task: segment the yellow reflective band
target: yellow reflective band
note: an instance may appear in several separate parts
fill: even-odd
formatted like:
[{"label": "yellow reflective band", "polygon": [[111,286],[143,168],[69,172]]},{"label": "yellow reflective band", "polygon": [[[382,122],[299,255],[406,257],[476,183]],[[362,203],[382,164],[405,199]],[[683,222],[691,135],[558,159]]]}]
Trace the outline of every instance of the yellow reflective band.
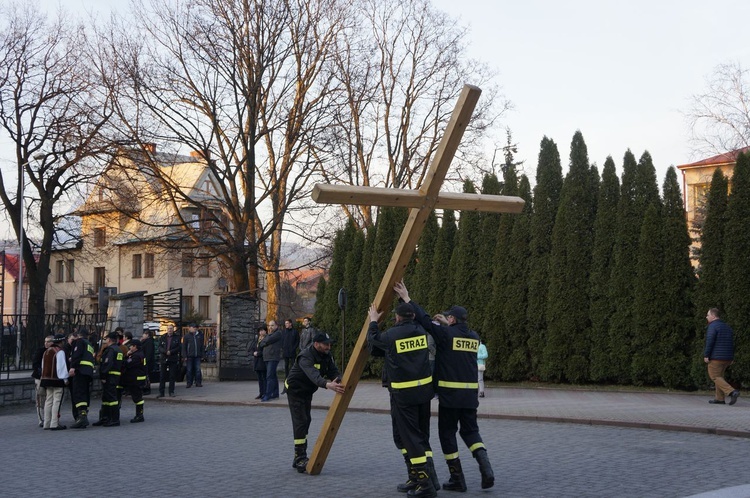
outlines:
[{"label": "yellow reflective band", "polygon": [[457,382],[439,381],[438,384],[439,387],[451,388],[462,389],[478,389],[478,383],[474,383],[468,382],[465,383]]},{"label": "yellow reflective band", "polygon": [[285,378],[284,384],[285,388],[288,388],[288,384],[286,379]]},{"label": "yellow reflective band", "polygon": [[86,407],[88,406],[87,402],[80,402],[75,405],[76,408],[82,407]]},{"label": "yellow reflective band", "polygon": [[137,401],[136,405],[143,405],[144,403],[144,401],[142,400],[138,402]]},{"label": "yellow reflective band", "polygon": [[429,458],[433,457],[433,452],[428,450],[425,453],[426,457]]},{"label": "yellow reflective band", "polygon": [[139,376],[135,379],[139,381],[146,380],[146,376]]},{"label": "yellow reflective band", "polygon": [[479,340],[455,337],[453,339],[453,351],[463,351],[476,353],[478,352]]},{"label": "yellow reflective band", "polygon": [[321,365],[319,364],[315,364],[313,365],[316,369],[320,370]]},{"label": "yellow reflective band", "polygon": [[118,352],[117,355],[117,360],[121,360],[123,359],[123,355],[122,352]]},{"label": "yellow reflective band", "polygon": [[476,450],[482,448],[486,448],[484,444],[481,441],[470,446],[469,449],[472,453]]},{"label": "yellow reflective band", "polygon": [[427,348],[427,339],[425,334],[421,336],[413,337],[401,339],[395,341],[396,351],[398,353],[405,353],[418,350]]},{"label": "yellow reflective band", "polygon": [[[432,376],[418,380],[413,381],[399,382],[392,382],[391,387],[395,389],[401,389],[417,387],[430,384],[432,381]],[[478,389],[478,383],[477,386]]]},{"label": "yellow reflective band", "polygon": [[444,457],[446,461],[451,460],[458,458],[459,458],[459,454],[457,451],[456,453],[446,454],[444,454]]},{"label": "yellow reflective band", "polygon": [[302,439],[294,439],[294,444],[297,445],[305,444],[306,442],[306,438]]},{"label": "yellow reflective band", "polygon": [[86,361],[82,361],[78,364],[80,365],[84,365],[91,366],[93,369],[94,364],[92,362]]},{"label": "yellow reflective band", "polygon": [[94,355],[95,351],[94,353],[93,345],[92,347],[89,343],[89,345],[87,345],[87,351]]},{"label": "yellow reflective band", "polygon": [[117,371],[110,371],[106,373],[109,375],[114,375],[118,376],[121,375],[121,372]]},{"label": "yellow reflective band", "polygon": [[403,455],[407,454],[407,450],[404,448],[403,448],[400,450],[402,454]]},{"label": "yellow reflective band", "polygon": [[116,401],[112,401],[114,402],[103,402],[101,403],[105,406],[117,406],[119,403]]},{"label": "yellow reflective band", "polygon": [[419,465],[424,464],[428,461],[427,460],[426,456],[420,456],[422,457],[411,458],[410,461],[412,465]]}]

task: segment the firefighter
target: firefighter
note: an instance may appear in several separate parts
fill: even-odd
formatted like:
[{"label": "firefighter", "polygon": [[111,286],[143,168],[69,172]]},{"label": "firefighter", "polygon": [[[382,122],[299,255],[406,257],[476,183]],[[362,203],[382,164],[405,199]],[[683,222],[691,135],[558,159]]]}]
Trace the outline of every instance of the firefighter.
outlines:
[{"label": "firefighter", "polygon": [[293,427],[295,449],[292,467],[301,473],[305,472],[308,461],[306,452],[307,448],[307,436],[311,420],[311,403],[314,392],[320,387],[333,390],[339,394],[344,394],[345,388],[340,382],[340,374],[330,353],[332,340],[328,334],[320,333],[313,339],[313,344],[299,353],[285,383]]},{"label": "firefighter", "polygon": [[381,314],[373,303],[369,310],[368,340],[370,345],[385,350],[385,371],[391,395],[391,412],[394,425],[394,441],[398,437],[406,452],[409,479],[406,484],[398,486],[398,491],[406,491],[408,496],[419,497],[437,497],[437,490],[433,480],[434,470],[428,462],[428,452],[431,453],[429,439],[430,403],[434,395],[430,365],[426,331],[414,319],[414,311],[409,304],[400,304],[396,309],[396,325],[384,332],[380,332],[378,324]]},{"label": "firefighter", "polygon": [[120,411],[117,392],[117,385],[119,384],[121,375],[121,369],[124,357],[117,343],[118,337],[116,333],[112,332],[105,337],[104,342],[104,347],[101,353],[100,366],[99,372],[102,385],[102,408],[101,408],[98,421],[91,424],[94,426],[102,426],[111,427],[120,425],[119,416]]},{"label": "firefighter", "polygon": [[460,435],[478,463],[481,476],[481,488],[486,489],[494,486],[494,474],[477,424],[478,384],[477,353],[480,341],[477,333],[469,329],[467,322],[467,309],[456,305],[434,318],[438,324],[416,303],[410,300],[407,288],[402,281],[395,284],[394,290],[403,302],[411,305],[415,313],[415,319],[434,337],[437,348],[435,370],[439,403],[438,431],[442,450],[450,471],[450,480],[442,485],[444,490],[465,492],[467,488],[459,456],[456,434],[460,423]]},{"label": "firefighter", "polygon": [[137,339],[133,339],[128,344],[128,353],[123,365],[121,380],[124,389],[127,389],[136,407],[136,416],[129,422],[134,423],[144,422],[144,402],[142,392],[142,385],[145,381],[147,373],[144,355],[141,349],[141,342]]},{"label": "firefighter", "polygon": [[88,341],[88,331],[82,327],[81,329],[73,333],[73,341],[71,345],[70,367],[69,372],[71,387],[71,400],[77,414],[76,422],[70,428],[81,429],[86,428],[89,424],[87,416],[90,400],[90,387],[92,380],[94,365],[94,348]]}]

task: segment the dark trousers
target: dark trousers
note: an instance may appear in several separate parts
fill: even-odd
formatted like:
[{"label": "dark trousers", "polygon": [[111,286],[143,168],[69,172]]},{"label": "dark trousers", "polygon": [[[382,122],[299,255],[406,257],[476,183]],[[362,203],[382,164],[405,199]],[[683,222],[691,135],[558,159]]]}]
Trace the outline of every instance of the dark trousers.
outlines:
[{"label": "dark trousers", "polygon": [[[401,404],[396,402],[392,403],[392,419],[398,432],[399,437],[409,459],[413,465],[422,465],[426,463],[426,456],[428,451],[430,451],[429,440],[429,430],[430,404],[429,401],[424,403],[412,405]],[[394,433],[394,441],[397,439]],[[427,432],[424,431],[426,426]]]},{"label": "dark trousers", "polygon": [[90,402],[90,385],[92,380],[91,376],[76,373],[71,379],[71,398],[74,409],[74,415],[87,413]]},{"label": "dark trousers", "polygon": [[288,378],[289,372],[292,366],[294,365],[295,359],[294,357],[286,357],[284,358],[285,366],[285,379]]},{"label": "dark trousers", "polygon": [[195,380],[196,385],[202,385],[202,374],[200,366],[201,362],[201,357],[188,357],[186,360],[186,378],[187,386],[191,386]]},{"label": "dark trousers", "polygon": [[[472,452],[479,447],[483,448],[482,440],[479,430],[477,420],[477,413],[476,409],[459,408],[450,408],[439,406],[438,429],[441,447],[447,461],[458,457],[458,449],[456,433],[458,431],[465,444]],[[460,423],[460,431],[458,428]]]},{"label": "dark trousers", "polygon": [[277,369],[279,361],[277,360],[268,360],[270,361],[265,361],[266,365],[266,371],[267,385],[266,389],[265,396],[269,398],[279,398],[279,389],[278,382]]},{"label": "dark trousers", "polygon": [[109,419],[109,408],[118,406],[118,397],[117,380],[115,376],[106,376],[108,377],[106,382],[102,383],[102,402],[101,419]]},{"label": "dark trousers", "polygon": [[144,402],[143,398],[142,389],[140,383],[136,383],[132,384],[125,386],[130,394],[131,398],[136,406],[136,415],[142,415]]},{"label": "dark trousers", "polygon": [[165,361],[160,363],[160,375],[159,394],[164,396],[167,376],[169,377],[169,393],[173,394],[175,390],[175,385],[177,374],[179,367],[179,361]]},{"label": "dark trousers", "polygon": [[267,382],[266,369],[262,370],[257,370],[255,371],[257,375],[258,379],[259,389],[259,395],[264,396],[266,392],[266,386]]},{"label": "dark trousers", "polygon": [[287,397],[291,415],[295,445],[301,445],[306,444],[307,436],[311,422],[311,408],[312,394],[305,396],[298,396],[291,392],[287,392]]},{"label": "dark trousers", "polygon": [[[405,447],[400,435],[397,424],[396,415],[394,408],[395,403],[391,392],[390,397],[390,409],[392,425],[392,433],[395,446],[404,453],[405,451]],[[422,417],[420,419],[420,428],[421,432],[429,437],[430,431],[430,416]],[[427,456],[432,456],[432,451],[428,439],[426,443]]]}]

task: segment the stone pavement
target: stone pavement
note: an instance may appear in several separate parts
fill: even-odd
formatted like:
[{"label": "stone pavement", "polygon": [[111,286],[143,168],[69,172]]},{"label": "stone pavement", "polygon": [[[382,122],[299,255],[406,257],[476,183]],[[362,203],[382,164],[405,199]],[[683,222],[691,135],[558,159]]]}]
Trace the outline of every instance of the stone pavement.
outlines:
[{"label": "stone pavement", "polygon": [[[558,422],[694,432],[750,438],[750,397],[740,397],[734,406],[708,404],[711,394],[675,393],[654,393],[623,391],[613,392],[567,389],[488,387],[478,409],[479,416],[486,418],[547,422]],[[184,384],[177,386],[176,397],[156,400],[161,402],[236,405],[287,406],[285,397],[264,404],[253,399],[258,393],[257,381],[241,382],[206,382],[202,388],[185,389]],[[366,381],[359,383],[348,410],[389,414],[388,395],[378,382]],[[313,398],[313,407],[328,408],[334,393],[320,389]],[[433,414],[437,415],[437,399],[432,404]]]}]

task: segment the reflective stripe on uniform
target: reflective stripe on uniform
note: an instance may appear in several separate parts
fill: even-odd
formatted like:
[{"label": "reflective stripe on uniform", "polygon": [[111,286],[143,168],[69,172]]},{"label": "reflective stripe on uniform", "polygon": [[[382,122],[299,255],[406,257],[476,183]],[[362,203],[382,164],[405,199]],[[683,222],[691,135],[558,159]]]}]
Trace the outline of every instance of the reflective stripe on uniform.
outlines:
[{"label": "reflective stripe on uniform", "polygon": [[139,376],[135,379],[138,381],[145,381],[147,377],[145,376]]},{"label": "reflective stripe on uniform", "polygon": [[106,373],[109,375],[121,376],[121,372],[117,371],[110,371]]},{"label": "reflective stripe on uniform", "polygon": [[451,388],[460,389],[478,389],[479,386],[478,383],[464,382],[466,383],[460,382],[439,381],[438,384],[439,387]]},{"label": "reflective stripe on uniform", "polygon": [[305,437],[304,439],[295,439],[294,442],[295,445],[299,445],[306,444],[307,441]]},{"label": "reflective stripe on uniform", "polygon": [[144,400],[142,400],[136,403],[134,404],[138,405],[142,405],[144,404]]},{"label": "reflective stripe on uniform", "polygon": [[446,461],[451,460],[458,458],[459,458],[459,453],[457,452],[450,454],[444,454],[444,457]]},{"label": "reflective stripe on uniform", "polygon": [[80,361],[79,364],[80,367],[82,365],[94,367],[94,364],[92,362],[86,361]]},{"label": "reflective stripe on uniform", "polygon": [[80,402],[75,405],[76,408],[84,407],[84,408],[88,406],[88,403],[84,401],[85,402]]},{"label": "reflective stripe on uniform", "polygon": [[426,464],[427,460],[426,456],[420,456],[422,457],[411,458],[409,462],[413,465],[421,465]]},{"label": "reflective stripe on uniform", "polygon": [[432,376],[414,381],[398,382],[392,382],[391,385],[392,388],[397,389],[411,388],[429,384],[432,382]]},{"label": "reflective stripe on uniform", "polygon": [[470,446],[469,448],[472,453],[476,450],[482,448],[486,448],[485,446],[481,441]]}]

